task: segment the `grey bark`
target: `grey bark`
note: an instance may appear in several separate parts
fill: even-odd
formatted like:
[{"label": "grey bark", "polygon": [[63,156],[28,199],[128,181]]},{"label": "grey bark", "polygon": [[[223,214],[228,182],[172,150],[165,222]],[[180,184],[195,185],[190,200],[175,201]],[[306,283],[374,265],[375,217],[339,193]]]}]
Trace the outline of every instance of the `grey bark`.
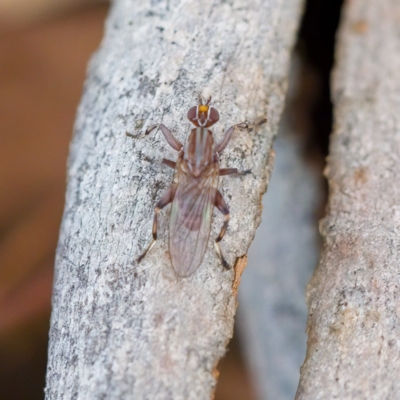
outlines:
[{"label": "grey bark", "polygon": [[346,3],[338,40],[337,63],[333,79],[334,87],[335,123],[326,173],[329,181],[330,194],[328,214],[321,223],[321,232],[324,237],[324,249],[320,264],[308,287],[309,316],[307,357],[302,369],[297,399],[394,399],[400,396],[400,338],[399,270],[400,248],[400,191],[398,183],[400,175],[400,3],[393,0],[354,0]]},{"label": "grey bark", "polygon": [[293,400],[299,381],[299,370],[306,354],[306,334],[307,310],[304,293],[307,283],[318,260],[319,250],[317,232],[314,213],[320,197],[318,176],[304,161],[301,156],[301,144],[293,136],[283,135],[278,137],[275,143],[276,158],[274,170],[267,194],[264,198],[262,221],[249,252],[249,264],[243,277],[239,291],[239,326],[258,390],[261,399]]},{"label": "grey bark", "polygon": [[[272,168],[271,143],[276,132],[285,97],[289,55],[293,44],[301,10],[301,0],[238,1],[229,2],[161,1],[152,7],[149,2],[120,0],[115,2],[106,25],[106,33],[101,48],[91,62],[82,102],[79,108],[69,160],[66,203],[57,252],[46,391],[46,399],[206,399],[212,397],[218,373],[216,367],[232,334],[239,278],[246,264],[246,253],[260,220],[261,200]],[[222,166],[252,169],[251,175],[234,179],[224,178],[220,188],[231,210],[231,222],[221,246],[228,261],[235,269],[224,272],[210,242],[203,264],[189,278],[177,278],[170,264],[167,245],[168,213],[161,213],[158,243],[140,264],[134,261],[150,240],[154,204],[171,183],[172,172],[159,164],[162,158],[177,158],[158,131],[143,139],[126,138],[125,133],[139,134],[152,124],[163,121],[183,142],[190,126],[185,117],[188,107],[197,104],[198,94],[212,95],[222,118],[213,130],[218,138],[229,125],[246,120],[253,121],[266,116],[269,121],[259,128],[237,134],[221,159]],[[215,238],[222,224],[222,217],[216,214],[211,237]]]},{"label": "grey bark", "polygon": [[[307,307],[305,299],[306,286],[318,262],[320,251],[320,241],[317,222],[318,212],[321,208],[324,190],[321,170],[315,156],[310,163],[310,154],[305,151],[309,122],[307,118],[311,104],[307,97],[310,93],[300,93],[300,79],[305,80],[305,68],[297,57],[293,57],[286,107],[274,145],[275,157],[274,168],[267,192],[263,199],[262,220],[248,254],[248,266],[239,287],[238,327],[239,331],[260,399],[289,400],[294,398],[299,380],[299,371],[306,355],[306,339]],[[299,107],[302,111],[303,120],[299,121]]]}]

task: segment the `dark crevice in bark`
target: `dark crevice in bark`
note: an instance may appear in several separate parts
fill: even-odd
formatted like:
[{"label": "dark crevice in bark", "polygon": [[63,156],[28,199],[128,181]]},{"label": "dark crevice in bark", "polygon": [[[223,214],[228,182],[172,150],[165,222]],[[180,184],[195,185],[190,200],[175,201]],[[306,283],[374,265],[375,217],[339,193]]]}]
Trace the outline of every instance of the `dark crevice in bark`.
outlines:
[{"label": "dark crevice in bark", "polygon": [[338,27],[343,0],[307,0],[306,6],[299,32],[297,47],[305,62],[312,67],[318,81],[314,95],[314,100],[310,110],[311,126],[310,138],[311,146],[317,148],[325,157],[328,153],[329,141],[329,136],[332,130],[333,114],[333,106],[331,100],[331,73],[334,62],[335,40]]}]

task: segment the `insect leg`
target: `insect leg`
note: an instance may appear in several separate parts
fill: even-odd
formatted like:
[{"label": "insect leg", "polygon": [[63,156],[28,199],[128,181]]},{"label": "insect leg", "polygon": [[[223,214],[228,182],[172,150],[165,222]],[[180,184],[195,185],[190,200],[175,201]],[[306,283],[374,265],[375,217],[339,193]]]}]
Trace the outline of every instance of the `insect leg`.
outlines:
[{"label": "insect leg", "polygon": [[243,122],[232,126],[225,131],[224,136],[221,141],[217,144],[216,149],[217,152],[220,153],[225,149],[229,142],[232,136],[236,129],[244,129],[248,128],[248,124],[245,122]]},{"label": "insect leg", "polygon": [[176,167],[176,162],[174,162],[174,161],[163,158],[162,163],[167,166],[173,169],[177,168]]},{"label": "insect leg", "polygon": [[173,184],[164,194],[159,200],[156,205],[154,215],[152,231],[152,241],[141,255],[137,258],[137,262],[139,262],[145,257],[149,250],[153,247],[157,240],[158,215],[161,210],[173,200],[175,193],[176,188]]},{"label": "insect leg", "polygon": [[217,192],[214,205],[218,208],[218,209],[224,216],[224,222],[220,232],[216,240],[215,241],[215,247],[217,254],[221,260],[222,264],[225,269],[230,269],[229,265],[223,256],[220,247],[219,243],[222,239],[226,231],[229,221],[230,217],[229,213],[229,209],[227,205],[220,192],[218,190]]},{"label": "insect leg", "polygon": [[183,146],[182,143],[175,138],[172,133],[165,125],[161,124],[159,126],[165,138],[168,143],[174,150],[179,151],[181,150]]},{"label": "insect leg", "polygon": [[250,168],[249,170],[240,171],[236,168],[223,168],[219,170],[219,176],[224,176],[236,174],[237,175],[248,175],[246,174],[252,173],[251,172]]},{"label": "insect leg", "polygon": [[160,128],[165,138],[168,143],[174,150],[179,151],[181,150],[183,146],[182,143],[175,138],[172,133],[165,125],[161,124],[157,124],[151,126],[146,130],[144,134],[137,136],[130,134],[132,133],[126,132],[126,136],[127,136],[138,139],[142,138],[147,135],[151,133],[154,129]]}]

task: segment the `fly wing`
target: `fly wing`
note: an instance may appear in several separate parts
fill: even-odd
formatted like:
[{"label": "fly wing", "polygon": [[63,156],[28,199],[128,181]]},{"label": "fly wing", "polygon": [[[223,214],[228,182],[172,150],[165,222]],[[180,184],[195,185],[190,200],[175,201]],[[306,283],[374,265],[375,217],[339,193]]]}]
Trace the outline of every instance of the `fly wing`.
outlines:
[{"label": "fly wing", "polygon": [[196,270],[202,261],[207,247],[211,227],[212,215],[215,199],[218,180],[218,169],[212,166],[205,177],[195,178],[189,175],[180,174],[176,193],[171,207],[170,226],[170,252],[172,264],[175,271],[179,276],[189,276]]}]

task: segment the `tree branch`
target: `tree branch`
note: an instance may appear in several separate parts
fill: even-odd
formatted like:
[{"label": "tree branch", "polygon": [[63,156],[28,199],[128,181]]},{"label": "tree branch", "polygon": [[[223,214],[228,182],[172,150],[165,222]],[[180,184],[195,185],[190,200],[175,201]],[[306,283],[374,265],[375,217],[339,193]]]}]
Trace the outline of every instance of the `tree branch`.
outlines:
[{"label": "tree branch", "polygon": [[400,174],[400,96],[400,62],[399,3],[393,0],[373,1],[354,0],[347,2],[340,31],[334,83],[335,124],[326,174],[329,180],[330,192],[328,216],[320,224],[325,243],[321,262],[308,287],[309,318],[308,325],[308,348],[307,357],[302,369],[297,399],[395,399],[400,391],[400,363],[399,282],[400,235],[397,229],[400,222],[400,192],[398,182]]},{"label": "tree branch", "polygon": [[[274,144],[276,160],[267,195],[263,199],[262,221],[249,252],[249,267],[243,278],[239,293],[239,306],[237,320],[239,332],[244,340],[244,347],[261,399],[294,399],[299,380],[299,369],[304,360],[306,349],[306,334],[307,308],[304,296],[307,283],[318,261],[320,250],[319,236],[316,219],[323,195],[322,176],[319,169],[310,163],[310,154],[305,151],[306,135],[300,130],[299,125],[293,126],[293,110],[283,114],[277,139]],[[300,74],[295,72],[296,80],[301,78]]]},{"label": "tree branch", "polygon": [[[120,0],[115,2],[106,26],[106,34],[101,47],[91,63],[82,102],[79,109],[69,161],[67,197],[57,254],[46,393],[48,399],[74,398],[83,399],[105,398],[136,399],[205,399],[211,396],[216,384],[216,366],[232,335],[238,280],[245,263],[245,255],[260,221],[261,201],[271,170],[271,143],[276,132],[285,96],[289,57],[299,19],[301,0],[237,1],[232,3],[205,1],[165,1],[152,8],[147,1]],[[221,187],[231,211],[231,223],[220,246],[230,265],[241,264],[237,270],[224,271],[210,244],[201,267],[189,278],[177,278],[171,267],[166,243],[168,215],[161,213],[159,241],[140,264],[134,261],[150,240],[154,204],[171,183],[172,170],[160,166],[162,158],[176,159],[159,132],[135,141],[124,133],[141,134],[152,124],[163,122],[184,142],[188,131],[187,108],[196,104],[199,93],[212,95],[222,118],[213,131],[219,139],[224,128],[244,120],[253,121],[267,116],[268,122],[259,128],[236,134],[222,158],[221,166],[252,170],[251,174],[233,179],[223,177]],[[211,237],[216,238],[222,223],[222,216],[216,215]]]}]

